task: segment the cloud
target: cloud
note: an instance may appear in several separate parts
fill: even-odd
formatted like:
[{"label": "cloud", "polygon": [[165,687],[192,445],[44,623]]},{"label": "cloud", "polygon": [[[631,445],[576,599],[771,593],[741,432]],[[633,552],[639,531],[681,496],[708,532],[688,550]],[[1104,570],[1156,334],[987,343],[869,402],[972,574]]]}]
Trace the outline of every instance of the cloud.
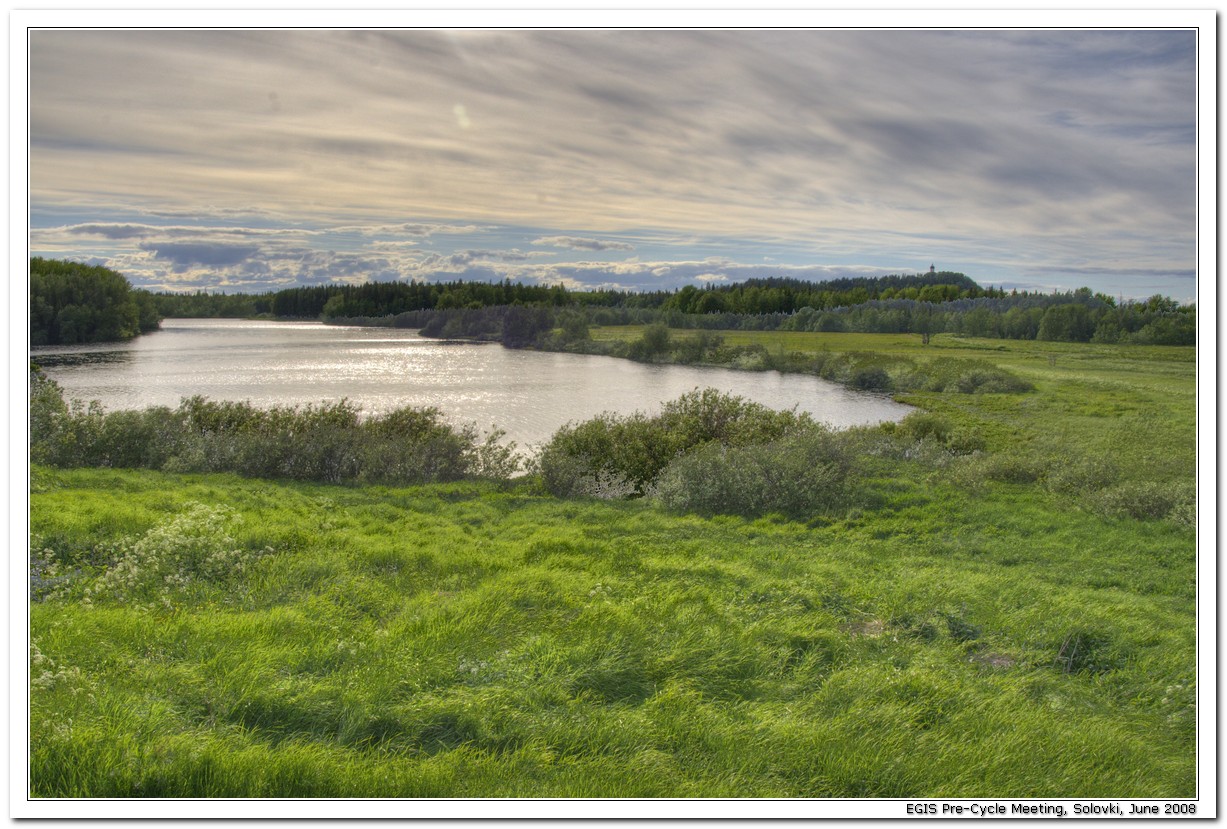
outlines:
[{"label": "cloud", "polygon": [[255,255],[261,249],[257,246],[249,245],[156,242],[140,244],[141,249],[152,252],[156,258],[169,261],[179,268],[195,265],[222,268],[240,263]]},{"label": "cloud", "polygon": [[418,246],[419,242],[411,240],[385,241],[376,240],[370,243],[371,248],[378,250],[402,250]]},{"label": "cloud", "polygon": [[[509,252],[531,245],[594,253],[632,251],[657,262],[700,261],[709,250],[736,250],[749,239],[760,257],[772,243],[820,264],[955,259],[1018,277],[1032,264],[1185,271],[1193,268],[1197,36],[1193,31],[680,30],[432,31],[58,30],[30,33],[30,202],[35,216],[58,216],[31,234],[60,255],[121,255],[123,242],[146,241],[163,261],[194,268],[183,245],[259,244],[262,257],[310,227],[317,235],[310,249],[372,254],[362,240],[416,240],[444,266],[534,264]],[[715,240],[721,247],[664,242],[669,237]],[[175,229],[133,220],[157,216],[183,224]],[[495,239],[453,248],[473,233]],[[413,270],[413,262],[394,257],[394,271]],[[668,268],[644,278],[683,278]]]},{"label": "cloud", "polygon": [[485,229],[472,224],[458,225],[452,225],[436,223],[401,223],[399,224],[362,225],[331,227],[328,231],[336,233],[354,233],[365,236],[394,235],[405,235],[417,237],[428,237],[434,235],[467,235],[481,232]]},{"label": "cloud", "polygon": [[615,250],[632,251],[636,248],[629,243],[617,241],[606,241],[592,238],[568,236],[551,236],[535,239],[530,243],[534,245],[547,245],[560,248],[595,251]]},{"label": "cloud", "polygon": [[431,254],[424,259],[420,261],[419,267],[424,270],[432,269],[441,270],[455,270],[463,268],[475,262],[523,262],[528,261],[534,257],[544,255],[539,253],[527,253],[514,250],[461,250],[448,254]]},{"label": "cloud", "polygon": [[62,232],[74,235],[92,235],[112,239],[146,238],[158,229],[148,225],[112,224],[94,223],[96,224],[83,224],[60,228]]},{"label": "cloud", "polygon": [[165,226],[129,223],[84,223],[40,230],[44,234],[60,233],[73,235],[96,236],[114,240],[144,238],[171,238],[225,236],[252,237],[259,236],[313,235],[319,232],[300,228],[262,228],[194,226]]}]

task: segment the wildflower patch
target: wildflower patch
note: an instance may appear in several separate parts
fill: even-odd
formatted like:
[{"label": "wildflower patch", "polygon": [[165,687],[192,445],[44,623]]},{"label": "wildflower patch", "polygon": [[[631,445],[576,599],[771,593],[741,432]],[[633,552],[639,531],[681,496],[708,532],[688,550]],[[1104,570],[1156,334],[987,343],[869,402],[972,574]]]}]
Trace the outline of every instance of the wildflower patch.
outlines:
[{"label": "wildflower patch", "polygon": [[225,584],[246,572],[262,554],[272,551],[268,548],[257,552],[241,547],[231,533],[229,528],[242,519],[232,509],[195,503],[165,523],[155,526],[134,542],[118,544],[116,559],[85,590],[85,601],[111,601],[122,604],[141,604],[147,602],[169,606],[174,596],[190,586],[209,583]]}]

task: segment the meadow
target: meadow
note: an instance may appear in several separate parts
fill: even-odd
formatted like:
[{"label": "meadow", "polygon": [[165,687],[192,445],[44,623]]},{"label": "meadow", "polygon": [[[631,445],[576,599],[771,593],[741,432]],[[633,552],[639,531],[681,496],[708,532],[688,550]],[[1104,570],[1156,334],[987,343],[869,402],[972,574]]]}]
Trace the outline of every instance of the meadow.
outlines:
[{"label": "meadow", "polygon": [[[1196,795],[1195,362],[1193,348],[1019,342],[897,335],[724,332],[726,346],[753,346],[801,371],[813,360],[879,368],[921,412],[898,424],[837,437],[848,461],[838,497],[811,511],[688,511],[649,486],[636,498],[557,497],[538,476],[416,485],[334,484],[159,470],[33,468],[31,483],[31,793],[36,797],[1191,797]],[[932,391],[906,378],[983,369],[1025,381],[1028,391]],[[642,329],[593,329],[593,340],[643,337]]]}]

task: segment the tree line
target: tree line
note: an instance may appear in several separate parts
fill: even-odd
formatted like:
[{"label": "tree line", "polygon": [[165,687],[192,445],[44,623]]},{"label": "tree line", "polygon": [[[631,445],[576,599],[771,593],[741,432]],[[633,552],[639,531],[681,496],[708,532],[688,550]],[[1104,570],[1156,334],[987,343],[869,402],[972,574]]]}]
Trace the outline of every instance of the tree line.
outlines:
[{"label": "tree line", "polygon": [[297,287],[259,294],[159,293],[154,295],[159,311],[166,317],[235,317],[269,315],[276,317],[322,319],[377,318],[424,310],[474,309],[518,305],[591,308],[652,309],[688,314],[729,313],[747,315],[791,313],[805,307],[824,309],[851,306],[873,300],[903,299],[939,303],[962,299],[1005,295],[1000,289],[983,288],[962,273],[940,272],[927,274],[848,278],[817,283],[791,278],[752,279],[740,283],[699,288],[689,285],[675,291],[569,290],[562,286],[527,285],[506,280],[492,283],[460,280],[449,282],[374,282],[357,285],[324,285]]},{"label": "tree line", "polygon": [[722,330],[777,330],[874,333],[956,334],[975,337],[1083,342],[1194,345],[1197,309],[1157,294],[1144,301],[1120,301],[1087,288],[1046,294],[980,286],[963,273],[944,271],[919,274],[845,278],[816,282],[780,277],[748,280],[740,283],[644,292],[617,290],[568,290],[564,286],[528,285],[512,282],[373,282],[364,284],[303,286],[255,294],[136,292],[120,274],[105,268],[38,258],[31,261],[31,344],[68,343],[127,338],[156,327],[160,317],[292,318],[419,328],[425,336],[488,339],[513,347],[567,348],[586,341],[588,325],[662,324],[671,328]]},{"label": "tree line", "polygon": [[940,332],[982,338],[1159,345],[1194,345],[1196,341],[1196,308],[1158,295],[1143,301],[1119,302],[1084,289],[1043,295],[1022,293],[959,299],[940,303],[909,299],[882,299],[822,310],[807,306],[793,312],[747,313],[686,313],[671,307],[517,305],[474,308],[428,309],[402,313],[384,321],[368,317],[352,321],[418,329],[424,336],[500,341],[510,347],[586,349],[589,325],[658,325],[673,329],[893,333],[912,333],[927,338]]}]

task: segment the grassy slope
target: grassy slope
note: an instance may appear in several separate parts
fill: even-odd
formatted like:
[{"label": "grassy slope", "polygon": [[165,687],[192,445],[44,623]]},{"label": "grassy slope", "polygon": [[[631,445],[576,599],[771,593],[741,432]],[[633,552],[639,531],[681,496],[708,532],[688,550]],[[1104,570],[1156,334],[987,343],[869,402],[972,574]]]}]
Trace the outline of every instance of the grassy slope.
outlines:
[{"label": "grassy slope", "polygon": [[[1037,487],[989,483],[968,490],[910,465],[892,477],[871,482],[877,507],[822,525],[669,515],[644,502],[569,502],[475,485],[399,489],[330,487],[141,472],[37,470],[32,495],[32,529],[58,550],[82,550],[162,524],[192,501],[237,509],[236,540],[253,549],[271,548],[246,579],[191,585],[166,608],[53,600],[33,606],[32,776],[38,796],[1173,796],[1194,794],[1194,550],[1192,529],[1171,522],[1099,518]],[[1115,349],[987,342],[960,349],[1025,374],[1039,389],[1031,395],[940,396],[916,401],[987,429],[995,438],[1092,453],[1111,449],[1126,476],[1192,477],[1192,349]],[[902,349],[909,358],[924,353],[904,338],[794,334],[803,347]]]}]

